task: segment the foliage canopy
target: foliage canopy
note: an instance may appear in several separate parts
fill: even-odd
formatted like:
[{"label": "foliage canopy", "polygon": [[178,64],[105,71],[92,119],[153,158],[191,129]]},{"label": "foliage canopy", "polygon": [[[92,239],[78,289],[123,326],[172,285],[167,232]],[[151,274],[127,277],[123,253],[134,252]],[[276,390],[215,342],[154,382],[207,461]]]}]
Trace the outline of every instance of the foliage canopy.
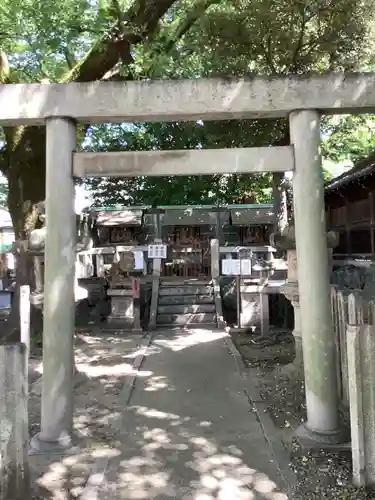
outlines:
[{"label": "foliage canopy", "polygon": [[[346,70],[372,70],[374,41],[373,33],[375,6],[371,0],[170,0],[4,0],[0,4],[0,82],[52,82],[87,81],[99,79],[132,80],[150,78],[195,78],[199,77],[268,75]],[[98,126],[80,131],[82,149],[98,150],[173,149],[251,146],[288,143],[288,130],[286,121],[258,121],[143,124],[125,124],[117,126]],[[123,203],[226,203],[248,198],[258,202],[270,200],[270,175],[244,176],[226,176],[138,179],[94,179],[87,182],[97,204]],[[45,132],[39,128],[3,129],[0,147],[0,170],[7,177],[9,185],[9,206],[18,235],[23,234],[33,227],[36,203],[44,198],[45,164],[44,154]],[[324,118],[322,124],[324,157],[333,161],[357,160],[375,148],[373,117],[358,117]]]}]

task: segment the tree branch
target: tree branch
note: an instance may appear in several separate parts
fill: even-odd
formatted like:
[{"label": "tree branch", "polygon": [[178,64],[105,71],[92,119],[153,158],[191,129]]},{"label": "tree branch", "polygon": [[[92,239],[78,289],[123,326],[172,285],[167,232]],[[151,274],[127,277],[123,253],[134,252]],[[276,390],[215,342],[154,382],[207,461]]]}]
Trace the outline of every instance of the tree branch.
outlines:
[{"label": "tree branch", "polygon": [[181,19],[177,19],[175,22],[171,23],[170,28],[167,30],[171,32],[166,35],[162,36],[163,41],[162,46],[163,51],[169,52],[173,47],[188,31],[205,13],[208,9],[210,7],[215,4],[219,4],[222,0],[198,0],[195,4]]},{"label": "tree branch", "polygon": [[77,64],[77,62],[74,56],[67,46],[63,48],[63,52],[65,57],[65,59],[70,70],[72,70]]},{"label": "tree branch", "polygon": [[298,70],[298,58],[302,49],[307,23],[311,18],[311,16],[308,20],[305,15],[305,10],[303,6],[302,10],[303,9],[301,14],[302,20],[300,32],[296,46],[291,59],[291,64],[290,66],[293,72],[297,72]]},{"label": "tree branch", "polygon": [[112,4],[113,10],[116,14],[116,16],[119,22],[122,23],[123,21],[123,14],[121,10],[120,4],[119,4],[118,0],[112,0]]},{"label": "tree branch", "polygon": [[0,84],[4,84],[9,83],[10,72],[10,68],[7,56],[5,52],[1,50],[0,51]]},{"label": "tree branch", "polygon": [[133,4],[123,16],[123,21],[119,27],[118,19],[114,22],[108,33],[98,40],[82,60],[62,79],[62,83],[73,81],[84,82],[98,80],[100,79],[117,64],[120,59],[124,61],[130,60],[131,54],[131,46],[141,42],[148,36],[152,34],[157,27],[160,19],[177,0],[136,0]]},{"label": "tree branch", "polygon": [[[219,4],[221,0],[197,0],[193,7],[186,11],[180,16],[163,29],[160,35],[157,39],[153,40],[152,36],[148,38],[148,45],[146,49],[148,63],[147,66],[148,75],[152,76],[159,62],[159,56],[168,54],[178,42],[189,30],[205,13],[213,4]],[[152,33],[156,34],[156,30]]]},{"label": "tree branch", "polygon": [[265,54],[267,63],[273,74],[277,74],[278,72],[273,60],[272,53],[272,39],[271,35],[269,35],[266,40],[266,44],[263,43],[263,47]]}]

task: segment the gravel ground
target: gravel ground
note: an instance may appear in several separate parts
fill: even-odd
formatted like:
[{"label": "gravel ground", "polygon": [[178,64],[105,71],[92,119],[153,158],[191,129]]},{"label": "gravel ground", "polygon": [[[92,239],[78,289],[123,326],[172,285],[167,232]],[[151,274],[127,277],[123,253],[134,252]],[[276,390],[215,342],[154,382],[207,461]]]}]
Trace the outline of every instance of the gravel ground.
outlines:
[{"label": "gravel ground", "polygon": [[247,368],[246,372],[253,385],[256,379],[258,389],[265,406],[265,411],[269,412],[291,457],[291,466],[297,475],[298,483],[294,499],[314,500],[329,499],[354,500],[375,499],[375,492],[361,488],[355,488],[351,483],[351,451],[344,451],[337,453],[323,451],[305,452],[293,437],[293,432],[306,418],[306,411],[302,361],[300,356],[296,355],[294,341],[291,335],[284,335],[283,340],[275,345],[261,348],[254,346],[252,334],[233,333],[232,338],[240,352]]}]

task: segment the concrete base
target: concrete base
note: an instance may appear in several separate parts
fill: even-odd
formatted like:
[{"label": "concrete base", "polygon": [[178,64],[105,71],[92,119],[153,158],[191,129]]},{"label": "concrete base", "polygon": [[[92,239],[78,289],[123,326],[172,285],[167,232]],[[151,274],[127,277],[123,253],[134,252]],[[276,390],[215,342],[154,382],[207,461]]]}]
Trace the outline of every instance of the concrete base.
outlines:
[{"label": "concrete base", "polygon": [[340,428],[326,433],[314,431],[308,427],[308,423],[303,423],[295,432],[295,436],[298,440],[301,446],[306,449],[312,449],[343,450],[351,449],[350,438],[350,432],[345,428]]},{"label": "concrete base", "polygon": [[110,326],[114,328],[119,327],[132,330],[134,321],[131,319],[125,317],[119,316],[115,316],[111,314],[112,315],[108,316],[107,321],[108,326]]},{"label": "concrete base", "polygon": [[244,328],[236,326],[231,327],[229,326],[225,326],[224,329],[226,332],[230,334],[235,333],[247,333],[245,334],[255,333],[255,327],[244,327]]},{"label": "concrete base", "polygon": [[116,325],[116,323],[111,324],[103,323],[104,324],[96,325],[93,327],[83,331],[86,333],[94,335],[97,333],[99,334],[101,333],[111,335],[116,334],[120,335],[128,333],[137,334],[144,336],[145,331],[141,329],[137,329],[133,327],[127,327],[122,324]]},{"label": "concrete base", "polygon": [[29,451],[29,455],[54,454],[58,455],[65,454],[73,454],[78,453],[81,451],[78,445],[78,437],[73,435],[66,434],[60,437],[58,441],[51,442],[42,440],[39,433],[31,439],[30,444]]},{"label": "concrete base", "polygon": [[116,326],[116,322],[115,322],[111,324],[107,324],[102,327],[99,328],[99,332],[101,332],[111,334],[116,334],[121,335],[129,333],[133,334],[137,334],[141,335],[145,333],[143,329],[133,328],[135,327],[129,326],[130,327],[124,326],[124,323],[120,323],[120,321]]}]

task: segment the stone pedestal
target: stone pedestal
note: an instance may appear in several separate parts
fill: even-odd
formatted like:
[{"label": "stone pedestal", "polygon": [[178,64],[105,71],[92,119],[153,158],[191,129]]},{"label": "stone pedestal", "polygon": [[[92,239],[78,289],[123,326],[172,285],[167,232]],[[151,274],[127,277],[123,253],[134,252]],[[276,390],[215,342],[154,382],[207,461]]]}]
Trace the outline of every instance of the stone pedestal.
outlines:
[{"label": "stone pedestal", "polygon": [[263,335],[269,330],[269,308],[268,295],[259,291],[261,287],[258,285],[246,284],[246,282],[240,284],[241,290],[241,328],[259,327]]},{"label": "stone pedestal", "polygon": [[298,288],[298,281],[289,281],[280,287],[280,291],[291,303],[293,307],[294,311],[294,326],[293,335],[295,339],[301,339],[302,337],[301,323],[300,308]]},{"label": "stone pedestal", "polygon": [[293,335],[295,339],[298,338],[299,340],[302,336],[301,325],[300,306],[299,297],[297,269],[297,258],[295,249],[288,249],[287,252],[287,283],[280,287],[280,291],[291,303],[293,307],[294,311],[294,326]]},{"label": "stone pedestal", "polygon": [[111,313],[107,320],[109,324],[123,328],[127,328],[132,329],[134,325],[134,302],[131,290],[125,289],[120,289],[112,288],[107,291],[108,295],[111,299]]},{"label": "stone pedestal", "polygon": [[[302,339],[301,318],[299,294],[298,279],[297,256],[296,249],[291,248],[287,250],[287,262],[288,266],[287,273],[287,283],[280,287],[280,291],[292,304],[294,311],[294,326],[293,335],[295,339]],[[328,248],[329,258],[330,264],[332,260],[332,248]]]}]

